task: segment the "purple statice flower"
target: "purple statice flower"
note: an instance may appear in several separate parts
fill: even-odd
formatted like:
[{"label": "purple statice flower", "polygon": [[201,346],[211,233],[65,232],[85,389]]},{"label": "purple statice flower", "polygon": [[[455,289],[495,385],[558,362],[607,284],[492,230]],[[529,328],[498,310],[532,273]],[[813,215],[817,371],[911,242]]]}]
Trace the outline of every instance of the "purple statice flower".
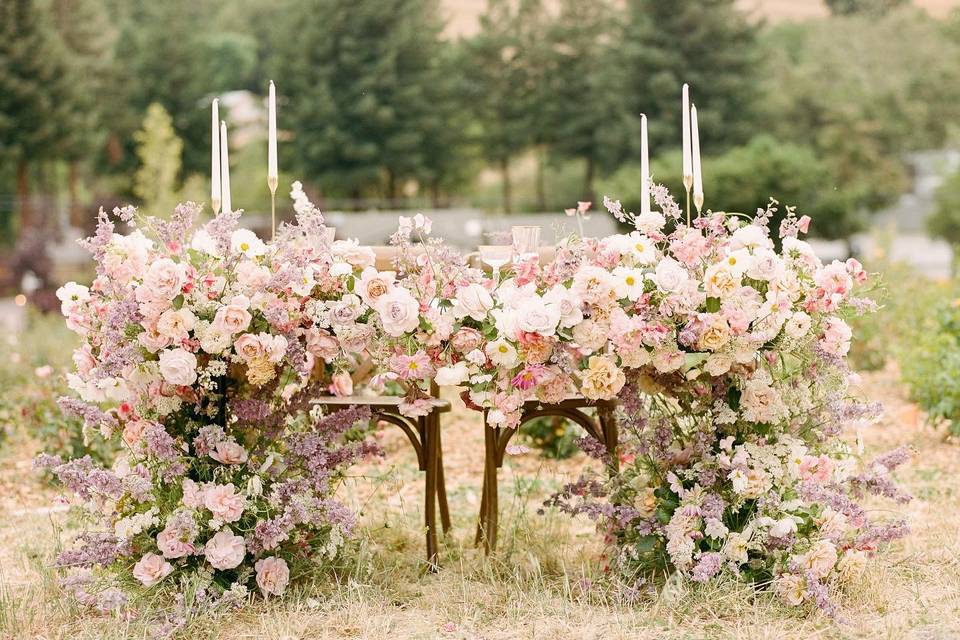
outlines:
[{"label": "purple statice flower", "polygon": [[830,597],[829,589],[826,584],[822,583],[817,576],[810,572],[806,572],[806,597],[813,601],[820,610],[826,615],[834,620],[838,620],[839,612],[839,608],[835,601]]},{"label": "purple statice flower", "polygon": [[874,547],[880,544],[888,543],[894,540],[900,539],[908,535],[910,530],[905,520],[898,520],[898,521],[876,524],[871,524],[864,528],[858,535],[854,542],[855,548],[861,548]]},{"label": "purple statice flower", "polygon": [[586,435],[575,439],[575,445],[586,454],[591,457],[598,460],[605,461],[609,461],[609,454],[604,444],[594,437],[590,435]]},{"label": "purple statice flower", "polygon": [[712,493],[708,493],[703,496],[700,506],[700,512],[704,518],[714,518],[721,521],[726,505],[724,501],[719,495]]},{"label": "purple statice flower", "polygon": [[308,377],[310,373],[310,368],[304,344],[296,335],[290,334],[285,335],[287,342],[287,348],[286,357],[297,373],[303,377]]},{"label": "purple statice flower", "polygon": [[218,252],[224,256],[229,256],[231,249],[231,236],[233,232],[237,227],[240,216],[242,212],[238,210],[230,212],[221,211],[215,218],[206,223],[204,230],[209,234],[216,244]]},{"label": "purple statice flower", "polygon": [[222,442],[227,438],[223,428],[218,425],[207,425],[199,429],[199,430],[193,441],[193,445],[196,455],[201,456],[207,455],[211,451],[215,449],[218,443]]},{"label": "purple statice flower", "polygon": [[722,566],[723,556],[721,553],[713,552],[705,552],[700,555],[690,574],[692,580],[696,582],[706,582],[711,578],[718,574]]},{"label": "purple statice flower", "polygon": [[96,466],[90,456],[63,462],[59,456],[43,455],[35,459],[35,467],[49,469],[57,478],[64,487],[86,501],[96,496],[114,499],[119,499],[124,493],[121,479],[112,472]]},{"label": "purple statice flower", "polygon": [[848,482],[854,495],[859,498],[868,493],[889,498],[901,504],[909,502],[913,497],[899,488],[890,476],[891,472],[910,458],[910,451],[905,447],[900,447],[874,459],[867,467],[866,471],[850,478]]},{"label": "purple statice flower", "polygon": [[111,431],[115,430],[118,425],[117,419],[111,414],[105,412],[94,405],[86,403],[78,399],[65,396],[58,398],[57,403],[61,410],[65,413],[82,419],[86,427],[94,429],[99,429],[103,424]]},{"label": "purple statice flower", "polygon": [[143,441],[147,454],[158,460],[167,462],[176,460],[179,456],[176,441],[160,424],[154,424],[144,430],[143,435]]},{"label": "purple statice flower", "polygon": [[119,558],[130,555],[131,549],[128,543],[121,541],[111,533],[105,532],[87,532],[79,534],[73,548],[63,550],[56,558],[56,567],[107,567]]},{"label": "purple statice flower", "polygon": [[136,501],[142,503],[152,500],[153,483],[149,477],[145,478],[138,474],[131,473],[124,477],[121,482],[124,491]]}]

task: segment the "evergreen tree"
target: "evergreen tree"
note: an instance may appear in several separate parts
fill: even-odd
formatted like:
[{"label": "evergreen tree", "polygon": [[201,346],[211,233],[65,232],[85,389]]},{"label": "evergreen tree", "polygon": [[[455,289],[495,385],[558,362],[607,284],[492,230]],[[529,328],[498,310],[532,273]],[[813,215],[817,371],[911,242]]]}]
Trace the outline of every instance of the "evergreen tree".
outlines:
[{"label": "evergreen tree", "polygon": [[285,12],[288,21],[278,33],[282,34],[272,68],[283,72],[285,105],[283,124],[297,134],[288,146],[290,163],[307,178],[317,178],[331,190],[357,198],[366,193],[383,193],[393,202],[405,182],[427,174],[428,133],[437,131],[438,100],[447,101],[449,92],[440,88],[444,44],[440,37],[442,27],[437,0],[300,0]]},{"label": "evergreen tree", "polygon": [[681,141],[681,85],[686,82],[691,85],[691,97],[697,106],[701,143],[707,153],[722,147],[746,142],[758,128],[757,107],[762,97],[760,78],[761,49],[756,45],[760,26],[749,23],[747,16],[736,7],[736,0],[703,0],[699,2],[677,2],[673,0],[628,0],[629,25],[624,43],[632,74],[628,87],[635,93],[632,101],[635,114],[644,113],[648,116],[651,145],[658,148],[679,146]]},{"label": "evergreen tree", "polygon": [[578,0],[561,0],[559,16],[549,25],[547,36],[548,50],[545,94],[542,101],[541,123],[544,136],[553,154],[561,157],[582,159],[585,167],[582,200],[596,201],[593,183],[599,171],[608,172],[622,162],[633,139],[638,139],[639,131],[637,120],[632,117],[624,93],[628,85],[628,76],[620,50],[621,26],[611,4],[605,1],[585,2]]},{"label": "evergreen tree", "polygon": [[140,165],[135,175],[134,184],[134,194],[142,200],[144,209],[152,215],[166,216],[176,204],[177,194],[177,181],[181,166],[182,142],[175,134],[171,117],[159,103],[153,103],[148,109],[143,122],[143,128],[134,134]]},{"label": "evergreen tree", "polygon": [[471,114],[477,125],[476,138],[485,160],[500,169],[503,189],[501,206],[506,213],[513,210],[512,182],[510,176],[510,160],[535,142],[541,129],[538,120],[543,92],[542,81],[545,59],[535,45],[538,33],[542,33],[544,16],[541,0],[521,0],[517,3],[507,0],[489,0],[486,12],[480,17],[480,32],[463,43],[463,72],[466,79],[465,93]]},{"label": "evergreen tree", "polygon": [[30,184],[31,166],[40,161],[56,158],[61,152],[59,145],[64,135],[64,124],[75,110],[75,94],[67,60],[68,52],[50,24],[49,17],[35,0],[0,0],[0,158],[16,164],[16,178],[21,230],[40,223],[30,199]]}]

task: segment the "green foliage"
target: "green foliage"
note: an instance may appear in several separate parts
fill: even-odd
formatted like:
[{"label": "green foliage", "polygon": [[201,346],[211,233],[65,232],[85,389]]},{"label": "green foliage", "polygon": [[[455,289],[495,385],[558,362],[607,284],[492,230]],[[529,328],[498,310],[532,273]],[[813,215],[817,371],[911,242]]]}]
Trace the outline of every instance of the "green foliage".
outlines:
[{"label": "green foliage", "polygon": [[65,382],[64,373],[72,368],[71,347],[75,342],[75,336],[67,330],[59,313],[47,316],[29,313],[25,330],[0,345],[0,356],[6,364],[0,370],[0,388],[5,389],[0,399],[0,435],[15,441],[22,442],[37,452],[44,451],[67,458],[78,457],[89,454],[96,460],[108,463],[114,452],[99,436],[85,437],[81,420],[63,414],[57,404],[58,397],[72,394]]},{"label": "green foliage", "polygon": [[936,194],[936,209],[926,221],[928,231],[935,237],[941,238],[949,243],[954,249],[954,267],[956,271],[956,254],[960,246],[960,172],[956,172],[945,180]]},{"label": "green foliage", "polygon": [[283,114],[284,126],[301,133],[285,146],[288,165],[297,169],[305,179],[320,181],[332,194],[358,196],[372,188],[394,199],[407,181],[423,177],[428,171],[435,180],[438,166],[430,167],[426,157],[433,145],[427,142],[428,133],[445,130],[451,145],[459,132],[438,119],[437,105],[449,99],[453,91],[442,54],[440,35],[442,25],[436,0],[394,0],[389,8],[380,0],[301,0],[277,19],[281,24],[272,67],[285,78],[283,92],[287,102]]},{"label": "green foliage", "polygon": [[875,16],[883,15],[893,9],[910,4],[910,0],[825,0],[827,6],[833,14],[838,15],[865,14]]},{"label": "green foliage", "polygon": [[180,171],[183,143],[175,134],[170,116],[160,104],[154,103],[149,106],[143,122],[143,128],[134,134],[140,165],[135,175],[134,184],[134,194],[143,201],[143,209],[152,215],[167,215],[177,203],[178,192],[177,179]]},{"label": "green foliage", "polygon": [[543,457],[553,459],[567,459],[579,451],[576,441],[581,434],[579,427],[572,423],[561,418],[551,417],[545,417],[532,420],[524,424],[520,431],[525,442],[538,449]]},{"label": "green foliage", "polygon": [[691,84],[691,99],[697,104],[702,144],[707,151],[746,142],[758,129],[757,108],[763,101],[761,50],[757,45],[760,26],[737,7],[735,0],[709,0],[698,2],[678,2],[674,0],[630,0],[628,4],[626,36],[621,45],[628,60],[632,76],[620,89],[629,91],[635,114],[646,113],[649,121],[650,145],[659,150],[679,144],[681,111],[680,104],[681,87],[684,82]]},{"label": "green foliage", "polygon": [[902,380],[908,385],[910,396],[927,414],[928,419],[935,424],[946,421],[950,434],[960,437],[960,298],[945,301],[933,308],[932,321],[924,330],[914,331],[910,345],[900,360]]}]

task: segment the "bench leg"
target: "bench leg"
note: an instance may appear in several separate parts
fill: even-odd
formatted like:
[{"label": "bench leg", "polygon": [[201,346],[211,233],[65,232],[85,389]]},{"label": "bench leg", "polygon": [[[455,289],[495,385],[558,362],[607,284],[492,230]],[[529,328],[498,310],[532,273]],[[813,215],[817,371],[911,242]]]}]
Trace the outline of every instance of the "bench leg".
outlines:
[{"label": "bench leg", "polygon": [[617,451],[619,440],[618,425],[616,419],[616,409],[612,407],[598,407],[597,415],[600,428],[604,440],[603,442],[610,458],[610,467],[609,471],[611,475],[617,473],[619,469],[619,456]]},{"label": "bench leg", "polygon": [[440,516],[443,531],[446,535],[451,529],[451,522],[445,483],[440,420],[439,414],[435,414],[432,419],[436,422],[437,456],[438,456],[437,469],[437,495],[439,504]]},{"label": "bench leg", "polygon": [[438,550],[436,517],[438,469],[439,457],[437,448],[439,443],[437,438],[438,426],[436,422],[428,418],[419,418],[425,423],[424,427],[425,439],[424,446],[426,463],[425,478],[425,511],[426,543],[428,567],[430,571],[438,571]]}]

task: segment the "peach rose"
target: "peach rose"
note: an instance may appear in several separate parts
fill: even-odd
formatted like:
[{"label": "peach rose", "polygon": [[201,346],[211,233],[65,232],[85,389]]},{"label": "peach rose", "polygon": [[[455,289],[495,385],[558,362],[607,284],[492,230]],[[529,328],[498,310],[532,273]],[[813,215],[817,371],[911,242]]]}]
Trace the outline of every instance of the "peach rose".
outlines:
[{"label": "peach rose", "polygon": [[232,569],[240,565],[246,553],[244,538],[233,534],[229,529],[223,529],[213,536],[205,545],[204,554],[207,560],[213,568],[223,570]]},{"label": "peach rose", "polygon": [[307,331],[306,342],[306,349],[316,357],[326,361],[336,358],[339,353],[339,343],[337,339],[328,332],[322,329],[313,328]]},{"label": "peach rose", "polygon": [[147,553],[136,563],[133,569],[133,576],[142,583],[145,587],[149,587],[155,584],[170,574],[173,570],[173,566],[162,557],[153,553]]},{"label": "peach rose", "polygon": [[256,573],[256,581],[264,595],[282,595],[289,581],[289,569],[286,562],[283,559],[275,557],[268,557],[257,561],[255,565]]},{"label": "peach rose", "polygon": [[149,424],[147,421],[141,420],[135,420],[137,421],[128,422],[124,427],[122,434],[123,441],[129,446],[135,445],[141,438],[144,431]]},{"label": "peach rose", "polygon": [[215,517],[224,522],[233,522],[239,519],[243,512],[244,506],[244,497],[236,492],[233,483],[223,485],[211,485],[204,492],[203,501],[204,505]]},{"label": "peach rose", "polygon": [[232,465],[237,465],[245,463],[248,458],[247,451],[240,445],[235,442],[229,441],[219,441],[216,445],[213,451],[210,452],[210,457],[223,464]]},{"label": "peach rose", "polygon": [[827,575],[837,562],[838,556],[836,548],[832,543],[827,540],[821,540],[814,545],[802,558],[802,563],[814,576],[822,578]]},{"label": "peach rose", "polygon": [[249,300],[244,296],[235,296],[229,304],[218,309],[212,324],[213,328],[219,333],[226,334],[234,334],[246,330],[253,318],[248,310],[250,304]]}]

